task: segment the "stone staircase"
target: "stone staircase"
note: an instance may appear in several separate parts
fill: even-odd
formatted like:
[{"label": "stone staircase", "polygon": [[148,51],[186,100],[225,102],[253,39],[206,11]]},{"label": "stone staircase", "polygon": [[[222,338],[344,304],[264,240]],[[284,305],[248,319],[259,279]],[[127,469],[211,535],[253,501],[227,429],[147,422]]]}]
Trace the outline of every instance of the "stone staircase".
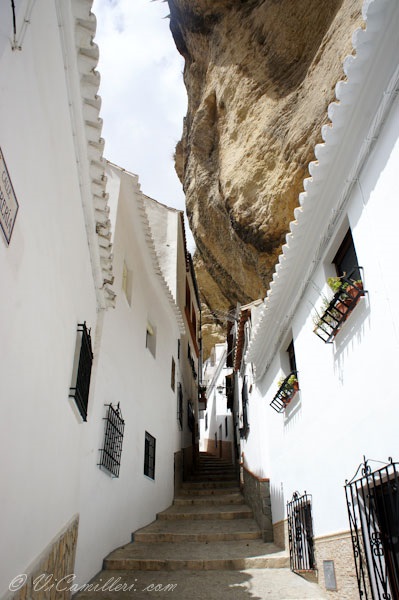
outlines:
[{"label": "stone staircase", "polygon": [[74,600],[144,600],[149,598],[170,596],[175,600],[219,600],[226,597],[230,600],[325,600],[329,597],[314,583],[309,582],[291,572],[288,567],[289,561],[287,554],[272,544],[263,542],[260,530],[240,491],[236,471],[226,461],[201,454],[198,471],[182,486],[171,507],[157,515],[156,521],[136,532],[133,537],[134,541],[110,553],[104,561],[104,570],[74,596]]},{"label": "stone staircase", "polygon": [[272,544],[264,543],[261,537],[261,532],[253,517],[252,511],[245,503],[239,488],[236,470],[231,464],[224,460],[200,453],[198,470],[188,481],[184,483],[172,506],[157,515],[156,521],[136,532],[133,537],[133,542],[114,551],[104,559],[104,570],[164,570],[168,571],[183,570],[208,570],[287,567],[289,563],[287,554]]}]

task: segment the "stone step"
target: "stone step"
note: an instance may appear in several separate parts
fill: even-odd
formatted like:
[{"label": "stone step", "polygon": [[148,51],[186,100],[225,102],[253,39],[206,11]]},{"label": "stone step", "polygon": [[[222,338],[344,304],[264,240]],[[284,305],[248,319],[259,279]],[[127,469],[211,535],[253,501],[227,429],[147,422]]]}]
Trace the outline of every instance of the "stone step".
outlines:
[{"label": "stone step", "polygon": [[234,493],[212,494],[208,495],[210,491],[206,489],[207,495],[198,495],[198,491],[192,496],[187,494],[184,496],[176,496],[174,499],[174,505],[179,506],[187,506],[194,505],[198,506],[205,505],[216,505],[220,504],[225,505],[229,504],[232,505],[241,505],[245,503],[244,497],[238,492]]},{"label": "stone step", "polygon": [[238,486],[234,486],[236,487],[220,488],[181,488],[179,492],[179,497],[186,496],[190,498],[194,497],[203,496],[227,496],[233,494],[239,494],[240,490]]},{"label": "stone step", "polygon": [[251,540],[261,538],[261,532],[254,519],[248,519],[218,520],[209,521],[193,520],[157,520],[134,533],[133,538],[136,542],[154,543],[163,542],[173,542],[177,543],[184,542],[206,542],[240,540]]},{"label": "stone step", "polygon": [[197,468],[210,468],[229,469],[236,469],[236,467],[231,463],[225,463],[221,461],[214,461],[208,460],[210,461],[200,461],[197,466]]},{"label": "stone step", "polygon": [[134,542],[124,546],[110,553],[104,560],[104,568],[108,570],[164,570],[168,571],[179,570],[241,570],[247,568],[257,569],[272,568],[285,568],[289,566],[289,558],[288,554],[272,544],[265,543],[259,540],[251,540],[249,541],[230,541],[206,543],[187,542],[178,544],[174,543],[150,544]]},{"label": "stone step", "polygon": [[224,475],[222,474],[228,473],[231,475],[235,476],[238,472],[234,469],[221,467],[202,467],[194,470],[193,474],[196,475],[206,475],[210,474],[211,475],[216,474]]},{"label": "stone step", "polygon": [[238,485],[237,481],[233,480],[227,480],[225,481],[188,481],[182,483],[182,489],[219,489],[223,488],[228,489],[238,489]]},{"label": "stone step", "polygon": [[161,521],[164,520],[223,520],[253,518],[253,512],[246,504],[233,507],[230,505],[210,505],[204,506],[198,505],[178,506],[174,505],[162,512],[157,514],[157,520]]},{"label": "stone step", "polygon": [[225,481],[237,483],[238,479],[234,475],[228,474],[195,474],[190,476],[185,480],[188,482],[210,482],[214,481],[216,482],[221,481],[225,482]]}]

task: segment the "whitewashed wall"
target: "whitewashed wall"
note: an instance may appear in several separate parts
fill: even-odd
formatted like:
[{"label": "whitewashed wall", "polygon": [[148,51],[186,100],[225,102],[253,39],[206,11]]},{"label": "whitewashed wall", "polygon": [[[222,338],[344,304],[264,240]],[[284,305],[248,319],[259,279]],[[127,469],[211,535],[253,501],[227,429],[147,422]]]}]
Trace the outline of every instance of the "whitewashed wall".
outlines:
[{"label": "whitewashed wall", "polygon": [[[154,271],[145,237],[139,205],[143,198],[136,177],[111,166],[107,170],[111,208],[117,207],[114,241],[114,270],[116,278],[114,286],[117,296],[116,308],[105,315],[102,330],[102,342],[96,370],[95,393],[96,402],[88,426],[89,432],[82,447],[83,465],[81,473],[80,520],[76,568],[76,573],[80,582],[85,582],[101,569],[103,558],[114,548],[130,541],[131,533],[155,519],[156,513],[168,507],[173,501],[174,469],[174,453],[180,449],[180,433],[176,416],[177,386],[174,392],[171,387],[171,361],[173,356],[177,365],[177,343],[179,331],[174,313]],[[114,479],[96,466],[103,441],[105,405],[110,403],[115,406],[119,403],[125,423],[125,429],[119,479]],[[143,475],[145,430],[156,438],[155,481]],[[130,267],[132,277],[131,302],[130,306],[122,287],[123,261]],[[145,346],[147,320],[156,328],[156,354],[155,358]]]},{"label": "whitewashed wall", "polygon": [[[19,210],[9,248],[0,240],[1,295],[0,304],[0,370],[2,409],[0,444],[0,468],[1,494],[0,526],[3,549],[0,564],[0,597],[7,589],[11,578],[24,571],[79,509],[79,484],[78,477],[81,441],[86,426],[77,419],[68,401],[75,344],[77,323],[85,320],[92,329],[95,342],[96,300],[81,198],[57,19],[53,2],[37,0],[21,51],[12,52],[8,43],[1,48],[0,143],[19,204]],[[11,10],[10,3],[3,2],[1,12]],[[22,5],[18,11],[19,18],[24,10]]]},{"label": "whitewashed wall", "polygon": [[[215,441],[215,433],[219,441],[231,443],[231,459],[234,460],[234,448],[233,419],[231,411],[227,409],[226,384],[226,375],[231,373],[231,368],[226,368],[226,360],[227,344],[216,344],[211,351],[211,357],[207,359],[204,364],[204,382],[207,386],[207,407],[202,419],[200,421],[200,451],[206,451],[207,447],[207,440]],[[227,417],[227,434],[226,436],[225,421]],[[220,437],[220,430],[223,435]],[[208,426],[206,429],[206,421]]]},{"label": "whitewashed wall", "polygon": [[[307,289],[277,354],[263,378],[257,382],[250,398],[250,437],[242,445],[248,467],[253,471],[271,478],[273,521],[284,519],[285,504],[296,490],[313,494],[313,511],[316,536],[349,529],[343,485],[355,472],[363,457],[385,461],[391,456],[398,461],[397,428],[399,409],[395,378],[399,356],[399,323],[397,263],[399,242],[395,227],[399,217],[397,174],[399,163],[399,106],[396,100],[377,141],[354,186],[344,215],[338,225],[323,259]],[[351,227],[359,263],[364,269],[364,286],[369,292],[358,304],[337,336],[334,344],[324,344],[313,332],[312,307],[320,302],[320,292],[328,293],[326,279],[331,273],[331,261],[349,225]],[[292,336],[294,340],[300,391],[285,414],[277,414],[269,405],[278,389],[277,382],[282,372],[285,350]]]}]

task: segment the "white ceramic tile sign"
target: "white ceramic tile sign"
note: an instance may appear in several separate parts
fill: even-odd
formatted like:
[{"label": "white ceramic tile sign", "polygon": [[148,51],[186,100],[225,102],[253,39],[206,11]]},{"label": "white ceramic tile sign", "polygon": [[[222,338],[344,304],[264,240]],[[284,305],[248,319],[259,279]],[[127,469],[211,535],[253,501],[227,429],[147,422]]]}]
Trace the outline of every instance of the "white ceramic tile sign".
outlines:
[{"label": "white ceramic tile sign", "polygon": [[9,245],[19,206],[17,201],[11,181],[4,158],[2,151],[0,150],[0,228],[5,239],[7,245]]}]

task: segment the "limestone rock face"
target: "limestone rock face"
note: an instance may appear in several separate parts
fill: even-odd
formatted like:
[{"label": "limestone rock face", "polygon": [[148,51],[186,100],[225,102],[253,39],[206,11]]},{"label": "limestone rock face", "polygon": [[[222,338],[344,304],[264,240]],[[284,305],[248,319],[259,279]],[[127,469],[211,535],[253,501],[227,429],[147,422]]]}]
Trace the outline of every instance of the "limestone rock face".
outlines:
[{"label": "limestone rock face", "polygon": [[355,29],[362,25],[361,12],[362,0],[178,0],[169,0],[171,29],[177,48],[185,59],[184,79],[188,95],[188,109],[182,137],[176,148],[176,168],[186,194],[187,212],[198,250],[196,261],[198,281],[204,302],[213,310],[226,311],[238,301],[243,304],[264,296],[301,191],[309,162],[314,159],[314,145],[321,141],[320,127],[328,121],[327,106],[334,98],[335,83],[344,77],[342,66],[345,56],[352,53],[351,37]]}]

